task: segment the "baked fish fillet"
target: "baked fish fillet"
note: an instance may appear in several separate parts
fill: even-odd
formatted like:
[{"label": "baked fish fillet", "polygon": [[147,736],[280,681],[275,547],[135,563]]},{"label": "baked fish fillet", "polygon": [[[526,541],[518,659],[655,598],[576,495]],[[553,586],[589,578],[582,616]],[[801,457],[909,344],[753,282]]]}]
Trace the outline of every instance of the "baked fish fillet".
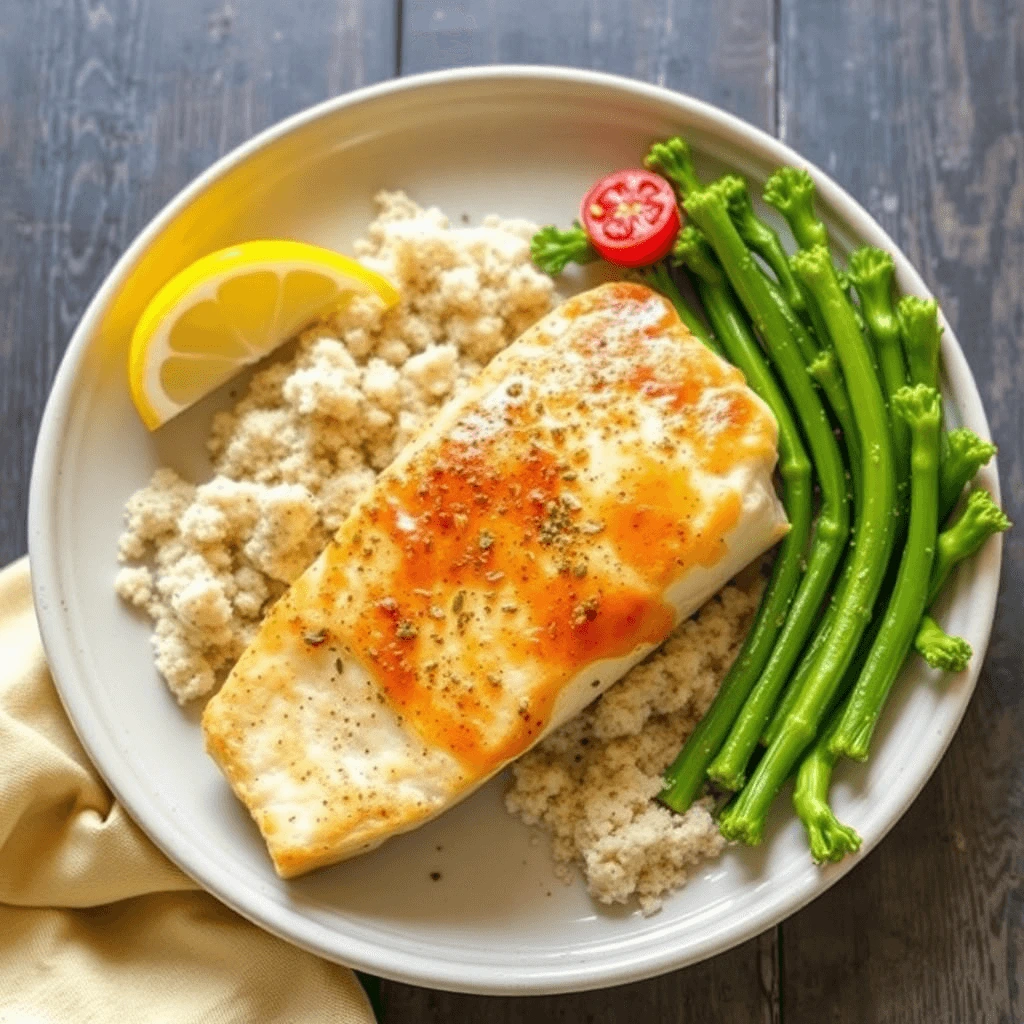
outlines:
[{"label": "baked fish fillet", "polygon": [[777,450],[775,419],[735,369],[700,345],[663,297],[640,285],[619,282],[595,288],[564,303],[493,360],[398,457],[351,513],[321,556],[273,607],[256,637],[202,715],[207,747],[258,824],[279,875],[289,878],[367,850],[452,806],[607,689],[740,569],[782,537],[788,528],[771,481]]}]

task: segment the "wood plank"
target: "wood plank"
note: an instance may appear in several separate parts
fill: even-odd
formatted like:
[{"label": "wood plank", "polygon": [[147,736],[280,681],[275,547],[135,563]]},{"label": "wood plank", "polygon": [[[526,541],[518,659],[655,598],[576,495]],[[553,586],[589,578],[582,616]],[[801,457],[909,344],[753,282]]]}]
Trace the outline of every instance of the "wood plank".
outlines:
[{"label": "wood plank", "polygon": [[[1019,522],[1024,512],[1024,417],[1019,397],[1024,387],[1024,292],[1024,137],[1021,130],[1024,11],[1012,0],[978,0],[972,4],[923,0],[894,5],[869,0],[851,5],[821,5],[812,0],[782,0],[780,128],[785,140],[832,172],[895,236],[939,296],[976,374],[1001,450],[1001,474],[1007,511]],[[1024,604],[1024,538],[1008,536],[999,609],[986,667],[966,719],[934,778],[893,833],[849,878],[783,926],[783,1015],[788,1024],[816,1021],[850,1022],[1017,1021],[1024,1019],[1024,771],[1020,756],[1024,709],[1020,679],[1020,637]]]},{"label": "wood plank", "polygon": [[401,36],[401,71],[405,74],[442,68],[495,63],[559,64],[613,72],[662,85],[706,99],[769,131],[774,129],[775,79],[772,0],[723,0],[710,6],[679,0],[556,0],[508,2],[485,0],[404,0]]},{"label": "wood plank", "polygon": [[174,193],[223,153],[263,127],[319,99],[395,73],[395,8],[370,0],[297,0],[285,6],[269,2],[235,5],[218,0],[182,0],[170,5],[151,0],[110,0],[102,4],[47,0],[36,4],[4,2],[0,22],[0,246],[0,506],[0,564],[24,551],[28,476],[43,403],[65,345],[89,299],[128,242]]},{"label": "wood plank", "polygon": [[[400,49],[402,73],[486,63],[557,63],[615,72],[687,92],[716,103],[771,131],[774,124],[773,12],[771,0],[726,0],[711,7],[674,0],[641,0],[632,4],[607,0],[546,0],[545,4],[501,3],[494,0],[403,0]],[[448,994],[387,982],[382,985],[388,1024],[403,1022],[498,1022],[594,1021],[621,1022],[646,1020],[695,1024],[702,1021],[769,1022],[777,1019],[778,997],[774,930],[710,962],[656,979],[606,991],[530,999],[499,999]]]}]

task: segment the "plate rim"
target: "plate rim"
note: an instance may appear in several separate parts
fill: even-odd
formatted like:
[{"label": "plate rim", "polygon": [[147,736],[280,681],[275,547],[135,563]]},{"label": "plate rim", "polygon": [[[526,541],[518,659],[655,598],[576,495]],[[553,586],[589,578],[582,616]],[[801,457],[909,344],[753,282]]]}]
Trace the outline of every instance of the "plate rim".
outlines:
[{"label": "plate rim", "polygon": [[[674,108],[749,152],[808,168],[823,199],[855,229],[855,236],[892,252],[899,277],[916,294],[931,296],[918,271],[869,212],[826,173],[769,133],[707,102],[667,88],[608,73],[560,66],[503,64],[436,71],[383,81],[325,100],[268,127],[215,162],[176,195],[147,224],[109,272],[76,326],[59,366],[42,416],[29,487],[28,530],[32,587],[41,637],[58,693],[82,745],[111,791],[154,843],[197,884],[253,923],[319,956],[400,981],[461,992],[496,995],[554,994],[604,987],[652,977],[717,955],[791,916],[838,881],[890,832],[935,772],[967,709],[983,664],[994,619],[1001,565],[1002,537],[987,549],[983,639],[976,648],[957,714],[926,772],[918,774],[876,834],[865,836],[862,854],[824,870],[751,918],[717,930],[682,954],[664,947],[657,956],[632,950],[615,964],[564,961],[518,975],[492,965],[460,965],[425,954],[398,953],[339,932],[253,893],[247,902],[226,868],[196,857],[166,816],[146,812],[146,795],[131,772],[114,770],[127,761],[104,741],[104,726],[92,713],[77,682],[75,649],[61,622],[62,587],[56,543],[51,545],[60,480],[58,455],[73,407],[74,383],[101,317],[141,255],[168,224],[219,178],[285,136],[338,111],[397,94],[468,81],[546,82],[554,87],[598,87]],[[985,410],[964,353],[947,323],[942,348],[946,372],[965,392],[961,412],[979,433],[991,437]],[[985,475],[996,500],[1001,496],[995,459]]]}]

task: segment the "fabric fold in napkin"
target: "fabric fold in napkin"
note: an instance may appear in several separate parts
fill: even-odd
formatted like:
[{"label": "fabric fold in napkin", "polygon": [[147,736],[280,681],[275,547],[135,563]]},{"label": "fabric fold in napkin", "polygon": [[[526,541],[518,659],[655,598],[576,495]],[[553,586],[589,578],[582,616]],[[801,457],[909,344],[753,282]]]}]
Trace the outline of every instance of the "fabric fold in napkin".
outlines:
[{"label": "fabric fold in napkin", "polygon": [[26,558],[0,572],[0,1024],[102,1024],[122,1020],[162,1024],[275,1024],[279,1022],[373,1024],[369,1002],[352,972],[300,950],[258,929],[203,892],[160,853],[114,800],[87,759],[64,712],[47,669],[35,619]]}]

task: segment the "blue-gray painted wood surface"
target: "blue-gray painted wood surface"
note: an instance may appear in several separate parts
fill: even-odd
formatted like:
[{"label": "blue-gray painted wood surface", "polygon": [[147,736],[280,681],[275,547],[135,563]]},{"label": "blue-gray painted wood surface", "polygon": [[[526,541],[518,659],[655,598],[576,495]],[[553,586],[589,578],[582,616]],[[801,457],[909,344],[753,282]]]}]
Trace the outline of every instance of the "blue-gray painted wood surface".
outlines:
[{"label": "blue-gray painted wood surface", "polygon": [[[568,64],[622,73],[699,95],[780,136],[835,175],[893,233],[940,296],[979,381],[1001,450],[1005,503],[1013,518],[1024,519],[1023,395],[1024,391],[1024,13],[1016,0],[911,0],[897,5],[876,0],[728,0],[706,5],[674,0],[317,0],[221,2],[216,0],[0,0],[0,561],[24,551],[27,486],[33,445],[48,388],[74,325],[115,258],[166,200],[223,152],[284,115],[359,84],[429,69],[497,61]],[[892,835],[844,881],[784,925],[712,961],[657,979],[605,992],[519,1000],[460,996],[383,983],[388,1024],[666,1021],[671,1022],[1024,1022],[1024,644],[1024,540],[1010,534],[992,648],[976,697],[941,768]]]}]

